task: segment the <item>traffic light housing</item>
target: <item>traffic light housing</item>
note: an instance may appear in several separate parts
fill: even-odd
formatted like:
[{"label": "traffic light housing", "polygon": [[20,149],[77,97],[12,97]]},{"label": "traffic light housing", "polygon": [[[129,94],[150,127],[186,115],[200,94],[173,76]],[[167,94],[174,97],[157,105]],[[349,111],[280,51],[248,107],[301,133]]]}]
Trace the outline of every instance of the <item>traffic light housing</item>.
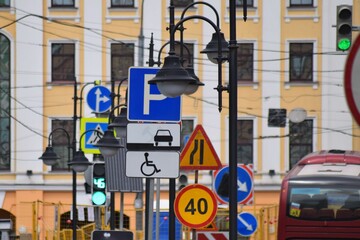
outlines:
[{"label": "traffic light housing", "polygon": [[183,174],[180,175],[178,179],[178,189],[180,192],[180,190],[188,185],[188,179],[187,175],[183,173]]},{"label": "traffic light housing", "polygon": [[337,7],[337,12],[336,33],[336,50],[339,51],[346,51],[350,49],[352,40],[352,6],[348,5],[340,5],[338,6]]},{"label": "traffic light housing", "polygon": [[103,163],[95,163],[93,164],[92,185],[92,201],[93,205],[99,206],[101,205],[105,205],[106,201],[106,185],[105,168],[105,164]]}]

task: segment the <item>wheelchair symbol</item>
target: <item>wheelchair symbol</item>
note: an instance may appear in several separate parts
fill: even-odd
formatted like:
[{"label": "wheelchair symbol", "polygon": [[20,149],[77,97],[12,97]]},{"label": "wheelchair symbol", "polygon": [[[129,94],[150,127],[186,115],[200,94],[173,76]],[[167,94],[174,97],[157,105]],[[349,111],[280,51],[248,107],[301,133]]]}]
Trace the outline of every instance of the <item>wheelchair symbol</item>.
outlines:
[{"label": "wheelchair symbol", "polygon": [[149,153],[147,152],[144,153],[145,158],[145,162],[141,164],[141,171],[144,176],[148,176],[148,177],[153,175],[161,171],[161,169],[158,169],[154,163],[148,159]]}]

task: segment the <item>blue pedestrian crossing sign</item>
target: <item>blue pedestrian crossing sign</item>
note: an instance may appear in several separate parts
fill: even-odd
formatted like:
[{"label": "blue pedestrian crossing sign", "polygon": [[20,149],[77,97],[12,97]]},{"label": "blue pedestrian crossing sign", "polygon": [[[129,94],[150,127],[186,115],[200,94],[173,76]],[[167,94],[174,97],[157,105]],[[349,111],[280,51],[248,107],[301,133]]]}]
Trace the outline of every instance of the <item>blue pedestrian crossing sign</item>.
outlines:
[{"label": "blue pedestrian crossing sign", "polygon": [[165,122],[179,122],[181,119],[181,96],[172,98],[167,97],[160,93],[156,85],[152,84],[148,84],[148,81],[152,79],[156,74],[160,68],[132,67],[129,69],[128,92],[128,117],[129,121]]},{"label": "blue pedestrian crossing sign", "polygon": [[237,215],[237,233],[243,236],[249,236],[251,235],[257,230],[258,224],[256,217],[252,214],[247,212],[243,212]]},{"label": "blue pedestrian crossing sign", "polygon": [[[85,134],[84,135],[81,140],[81,147],[84,152],[85,153],[100,154],[100,152],[99,148],[94,145],[99,141],[106,130],[107,130],[108,126],[108,119],[106,118],[82,118],[81,121],[80,131],[81,129],[81,135]],[[98,131],[93,131],[93,130],[97,130]]]},{"label": "blue pedestrian crossing sign", "polygon": [[100,113],[108,111],[111,107],[111,91],[107,88],[103,86],[95,86],[88,92],[86,100],[88,105],[90,109],[97,113]]},{"label": "blue pedestrian crossing sign", "polygon": [[[238,204],[242,204],[244,205],[253,203],[253,173],[251,165],[239,164],[237,167],[237,200]],[[229,175],[229,167],[227,166],[221,169],[217,172],[215,172],[214,188],[217,196],[220,201],[225,204],[229,203],[229,186],[230,182]]]}]

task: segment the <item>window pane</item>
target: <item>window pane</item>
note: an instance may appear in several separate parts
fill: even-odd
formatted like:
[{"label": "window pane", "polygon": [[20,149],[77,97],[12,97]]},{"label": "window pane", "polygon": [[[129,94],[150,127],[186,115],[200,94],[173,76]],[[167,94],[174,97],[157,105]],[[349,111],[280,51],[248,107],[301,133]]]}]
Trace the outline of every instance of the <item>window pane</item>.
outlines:
[{"label": "window pane", "polygon": [[[69,143],[71,146],[73,139],[73,120],[52,120],[52,145],[56,154],[57,154],[60,159],[59,160],[58,159],[56,164],[52,166],[52,170],[54,171],[59,170],[67,170],[69,169],[67,164],[69,160],[69,156],[72,157],[72,149],[69,149]],[[69,134],[69,140],[67,136],[67,135],[65,131]],[[59,130],[54,130],[57,129]]]},{"label": "window pane", "polygon": [[[189,66],[189,59],[190,61],[190,66],[193,67],[193,61],[194,59],[193,54],[194,44],[190,43],[185,43],[183,47],[183,58],[179,60],[182,60],[182,66],[185,67],[185,68]],[[178,45],[176,42],[175,47],[175,52],[177,56],[178,56],[182,55],[180,53],[181,46],[180,42]],[[188,50],[187,52],[186,46],[189,50],[190,54],[190,57],[188,52]]]},{"label": "window pane", "polygon": [[238,130],[237,139],[237,162],[240,163],[248,164],[253,163],[253,120],[238,120],[237,123],[237,132]]},{"label": "window pane", "polygon": [[74,81],[75,71],[75,45],[73,44],[52,44],[52,81]]},{"label": "window pane", "polygon": [[313,44],[311,43],[290,43],[290,81],[312,81],[313,79]]},{"label": "window pane", "polygon": [[313,6],[313,0],[290,0],[290,6]]},{"label": "window pane", "polygon": [[73,7],[75,6],[74,1],[76,0],[52,0],[52,7],[60,7],[58,6],[62,7],[66,6],[67,7]]},{"label": "window pane", "polygon": [[190,4],[194,2],[193,0],[173,0],[173,3],[174,7],[185,7]]},{"label": "window pane", "polygon": [[0,0],[0,7],[10,7],[10,0]]},{"label": "window pane", "polygon": [[112,0],[111,3],[111,7],[133,7],[134,5],[134,0]]},{"label": "window pane", "polygon": [[237,67],[238,71],[237,72],[238,81],[253,81],[253,43],[241,43],[243,44],[239,44],[237,60]]},{"label": "window pane", "polygon": [[0,34],[0,90],[1,88],[0,95],[0,170],[10,170],[10,135],[10,106],[10,42],[4,35]]},{"label": "window pane", "polygon": [[[239,7],[244,5],[243,0],[236,0],[236,6]],[[251,8],[254,4],[253,5],[253,0],[247,0],[247,6],[251,6]]]},{"label": "window pane", "polygon": [[111,70],[112,78],[116,80],[120,80],[124,78],[128,77],[128,71],[129,67],[134,66],[134,44],[131,43],[127,44],[117,43],[111,45]]},{"label": "window pane", "polygon": [[180,135],[181,143],[181,150],[185,146],[191,135],[194,129],[194,120],[190,119],[186,119],[188,120],[182,120],[181,123],[181,137]]},{"label": "window pane", "polygon": [[289,126],[290,130],[289,135],[290,133],[290,140],[289,138],[290,146],[290,151],[289,149],[290,155],[290,169],[303,157],[309,153],[313,152],[313,120],[306,120],[300,123],[294,123],[290,122]]}]

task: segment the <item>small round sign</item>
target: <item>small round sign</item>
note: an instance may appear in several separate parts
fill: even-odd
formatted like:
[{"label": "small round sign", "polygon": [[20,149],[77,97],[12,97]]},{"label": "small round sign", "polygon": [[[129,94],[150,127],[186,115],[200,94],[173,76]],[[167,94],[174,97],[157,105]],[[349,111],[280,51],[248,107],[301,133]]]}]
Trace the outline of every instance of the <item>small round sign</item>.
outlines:
[{"label": "small round sign", "polygon": [[217,211],[217,203],[216,198],[213,192],[208,188],[202,185],[198,184],[193,184],[185,187],[179,192],[175,200],[174,206],[175,214],[178,219],[182,224],[192,228],[200,228],[204,227],[208,225],[212,222],[216,215]]},{"label": "small round sign", "polygon": [[249,236],[251,235],[257,230],[258,224],[256,217],[252,214],[247,212],[243,212],[237,215],[237,230],[240,235],[245,236]]}]

